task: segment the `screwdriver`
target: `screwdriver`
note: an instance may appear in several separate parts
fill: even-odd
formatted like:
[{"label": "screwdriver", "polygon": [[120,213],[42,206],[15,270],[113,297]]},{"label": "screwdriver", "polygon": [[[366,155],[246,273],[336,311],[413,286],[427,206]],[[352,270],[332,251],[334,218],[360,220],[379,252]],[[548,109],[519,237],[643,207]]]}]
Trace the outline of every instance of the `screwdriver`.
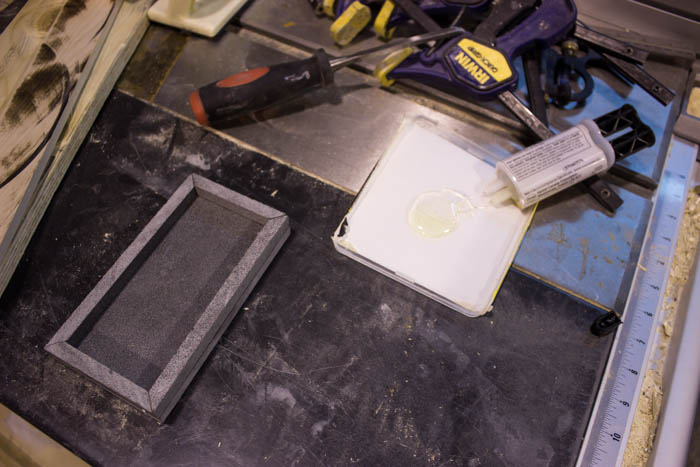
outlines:
[{"label": "screwdriver", "polygon": [[323,49],[317,50],[312,57],[305,59],[265,67],[261,67],[241,72],[199,88],[190,94],[190,105],[197,120],[203,125],[214,125],[247,114],[257,111],[298,96],[310,89],[318,86],[323,87],[333,84],[333,75],[336,70],[356,62],[365,56],[389,49],[402,48],[451,37],[465,32],[462,28],[455,27],[419,35],[367,49],[347,56],[330,59]]}]

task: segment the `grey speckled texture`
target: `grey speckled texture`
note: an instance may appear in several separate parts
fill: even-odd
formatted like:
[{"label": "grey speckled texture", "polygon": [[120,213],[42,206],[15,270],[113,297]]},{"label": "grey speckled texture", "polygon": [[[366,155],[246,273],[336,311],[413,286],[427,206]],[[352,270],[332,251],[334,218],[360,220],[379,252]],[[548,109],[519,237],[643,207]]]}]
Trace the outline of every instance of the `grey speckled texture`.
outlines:
[{"label": "grey speckled texture", "polygon": [[288,235],[288,221],[282,213],[193,174],[186,179],[84,300],[46,347],[47,351],[161,420],[165,418]]},{"label": "grey speckled texture", "polygon": [[262,226],[258,223],[205,199],[198,197],[133,276],[90,331],[77,346],[80,350],[133,381],[143,388],[150,388],[175,353],[180,344],[225,280],[231,269],[241,258]]}]

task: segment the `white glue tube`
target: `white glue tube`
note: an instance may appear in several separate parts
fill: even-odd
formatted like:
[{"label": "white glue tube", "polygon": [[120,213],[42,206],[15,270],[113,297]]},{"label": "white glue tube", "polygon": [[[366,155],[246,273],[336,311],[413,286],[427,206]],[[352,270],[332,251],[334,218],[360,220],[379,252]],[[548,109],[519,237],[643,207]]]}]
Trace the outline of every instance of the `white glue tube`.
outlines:
[{"label": "white glue tube", "polygon": [[510,198],[521,208],[527,207],[587,178],[610,168],[615,162],[615,153],[611,145],[602,135],[597,125],[591,119],[586,119],[577,125],[557,135],[532,146],[526,148],[496,164],[497,176],[487,184],[483,193],[489,197],[492,204],[499,205]]}]

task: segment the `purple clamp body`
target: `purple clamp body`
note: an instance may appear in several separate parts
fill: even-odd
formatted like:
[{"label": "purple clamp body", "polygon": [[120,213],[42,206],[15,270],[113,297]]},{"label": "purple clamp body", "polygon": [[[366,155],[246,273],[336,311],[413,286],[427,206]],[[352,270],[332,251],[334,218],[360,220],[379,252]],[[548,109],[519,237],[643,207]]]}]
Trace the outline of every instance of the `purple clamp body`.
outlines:
[{"label": "purple clamp body", "polygon": [[335,13],[336,18],[343,14],[355,1],[359,1],[361,3],[365,5],[369,4],[371,2],[368,0],[335,0],[333,7],[334,15]]},{"label": "purple clamp body", "polygon": [[[455,95],[481,100],[492,100],[503,91],[513,88],[517,83],[518,75],[511,62],[512,59],[533,48],[545,48],[563,39],[575,25],[576,8],[572,0],[543,0],[537,9],[506,33],[496,37],[495,44],[488,44],[467,33],[457,37],[442,45],[436,50],[426,50],[412,54],[389,73],[388,79],[411,79]],[[501,81],[489,79],[482,83],[472,79],[458,67],[454,66],[459,50],[459,41],[465,38],[479,42],[499,50],[508,63],[512,71],[511,77]],[[496,21],[499,19],[487,17],[486,21]]]},{"label": "purple clamp body", "polygon": [[531,49],[537,48],[544,49],[564,39],[574,27],[577,14],[576,6],[572,0],[542,0],[541,5],[529,16],[509,31],[497,38],[496,45],[505,55],[512,59]]},{"label": "purple clamp body", "polygon": [[[488,9],[489,0],[421,0],[419,3],[420,8],[427,14],[432,17],[437,19],[444,18],[453,18],[458,15],[463,7],[467,8],[467,14],[476,15],[484,12]],[[410,17],[397,7],[392,13],[387,25],[387,29],[395,27],[408,21]]]}]

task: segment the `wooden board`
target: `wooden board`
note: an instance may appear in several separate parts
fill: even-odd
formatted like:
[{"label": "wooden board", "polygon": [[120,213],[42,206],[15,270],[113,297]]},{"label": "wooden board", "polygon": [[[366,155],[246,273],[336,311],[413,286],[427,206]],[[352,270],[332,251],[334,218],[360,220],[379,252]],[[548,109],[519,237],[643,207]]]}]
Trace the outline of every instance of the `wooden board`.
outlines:
[{"label": "wooden board", "polygon": [[[0,214],[0,234],[2,238],[0,249],[0,293],[4,290],[22,254],[72,159],[119,75],[146,30],[148,23],[146,12],[150,4],[149,0],[136,1],[123,4],[71,117],[68,121],[59,140],[52,153],[47,155],[38,155],[6,185],[0,189],[0,206],[4,207]],[[93,26],[99,22],[95,17],[101,14],[105,16],[101,21],[102,26],[112,6],[111,0],[84,0],[85,11],[90,13],[87,23],[93,25],[92,35],[83,32],[89,27],[75,23],[83,14],[73,16],[60,28],[61,17],[56,19],[51,30],[44,38],[44,43],[51,34],[60,40],[60,35],[76,27],[82,31],[77,38],[64,41],[75,45],[70,48],[94,46],[100,31]],[[53,160],[41,177],[34,191],[25,193],[41,157],[49,157]],[[67,52],[56,57],[65,57],[74,72],[80,68],[74,54]],[[77,0],[70,0],[63,6],[64,10]],[[74,83],[79,73],[73,73],[70,81]],[[17,213],[21,200],[23,209]],[[41,53],[41,46],[37,54]]]},{"label": "wooden board", "polygon": [[0,112],[4,114],[6,104],[20,80],[25,74],[36,54],[39,47],[66,0],[29,0],[12,21],[5,31],[0,36]]},{"label": "wooden board", "polygon": [[50,465],[72,467],[89,467],[89,465],[55,441],[0,403],[0,444],[3,448],[0,452],[0,465],[8,467],[35,465]]},{"label": "wooden board", "polygon": [[4,33],[5,41],[2,67],[5,71],[2,85],[5,96],[0,117],[0,138],[3,142],[3,152],[0,160],[0,235],[4,235],[35,168],[43,147],[54,129],[57,121],[98,39],[113,5],[111,0],[68,0],[61,3],[53,2],[48,9],[38,8],[36,2],[30,3],[28,13],[25,7]]}]

